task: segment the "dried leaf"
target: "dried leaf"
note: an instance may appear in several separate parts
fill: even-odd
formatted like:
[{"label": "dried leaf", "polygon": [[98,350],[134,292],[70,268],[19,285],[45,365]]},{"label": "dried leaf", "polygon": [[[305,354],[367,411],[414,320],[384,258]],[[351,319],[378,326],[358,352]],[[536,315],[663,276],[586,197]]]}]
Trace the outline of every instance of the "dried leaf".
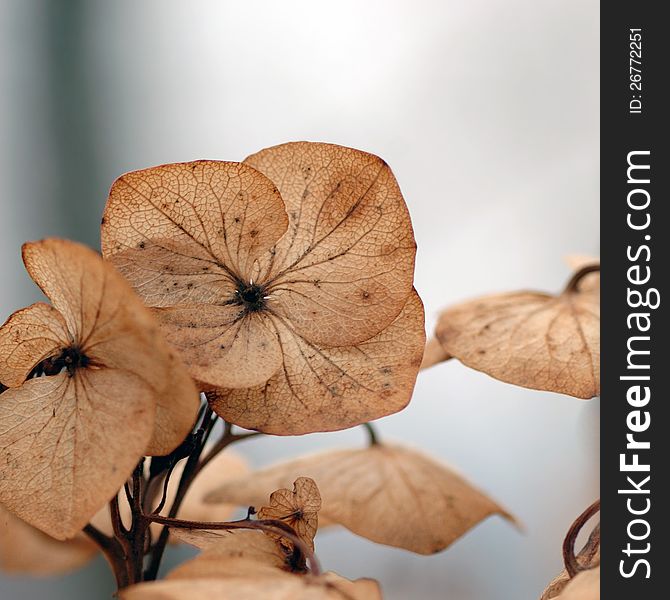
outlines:
[{"label": "dried leaf", "polygon": [[[315,546],[313,542],[318,526],[318,512],[321,507],[321,496],[314,480],[306,477],[299,477],[294,482],[292,491],[288,489],[279,489],[271,493],[269,506],[263,506],[258,511],[258,519],[280,520],[293,528],[299,538],[313,550]],[[281,538],[282,542],[286,542],[285,538]]]},{"label": "dried leaf", "polygon": [[56,540],[28,524],[0,506],[0,570],[7,573],[24,574],[35,576],[51,576],[66,573],[77,569],[89,562],[98,552],[98,547],[83,533],[70,540],[64,541]]},{"label": "dried leaf", "polygon": [[[29,272],[54,305],[49,311],[44,304],[36,304],[12,316],[0,331],[0,353],[3,357],[3,374],[8,385],[19,385],[3,392],[0,412],[0,501],[15,514],[57,539],[72,538],[124,483],[139,458],[148,450],[169,450],[179,444],[191,427],[197,410],[198,394],[191,380],[160,336],[157,324],[120,275],[94,252],[78,244],[61,240],[48,240],[24,245],[24,261]],[[26,341],[42,335],[49,339],[43,345]],[[46,375],[18,383],[28,373]],[[32,365],[27,353],[35,350]],[[51,345],[44,359],[47,343]]]},{"label": "dried leaf", "polygon": [[327,431],[347,428],[397,412],[406,406],[411,396],[422,355],[424,342],[423,307],[417,294],[413,293],[397,319],[377,336],[355,346],[321,349],[302,338],[285,321],[276,324],[283,351],[283,368],[262,386],[237,390],[224,390],[208,393],[207,397],[213,409],[226,420],[247,428],[280,435],[297,435],[317,431]]},{"label": "dried leaf", "polygon": [[488,296],[465,302],[447,310],[440,316],[435,335],[446,351],[469,367],[482,371],[500,380],[527,388],[558,392],[581,398],[590,398],[600,394],[600,299],[599,286],[583,288],[577,285],[556,296],[538,292],[517,292]]},{"label": "dried leaf", "polygon": [[202,600],[257,600],[261,597],[265,600],[382,600],[381,591],[376,581],[369,579],[347,580],[333,573],[325,573],[317,577],[285,574],[279,573],[273,576],[254,578],[242,577],[195,579],[181,579],[144,583],[126,588],[120,592],[120,600],[191,600],[195,598]]},{"label": "dried leaf", "polygon": [[73,341],[68,331],[62,315],[50,305],[43,303],[35,303],[12,314],[0,330],[0,380],[9,387],[18,387],[23,383],[36,365],[56,353],[58,349],[71,345]]},{"label": "dried leaf", "polygon": [[600,600],[600,566],[587,570],[579,573],[568,583],[563,591],[557,598],[561,600]]},{"label": "dried leaf", "polygon": [[[180,541],[194,546],[220,558],[233,559],[242,559],[282,570],[291,570],[290,566],[286,564],[286,554],[275,538],[268,535],[264,531],[239,529],[229,531],[222,530],[189,529],[177,528],[173,530],[173,535]],[[204,556],[204,552],[199,556]]]},{"label": "dried leaf", "polygon": [[431,367],[438,363],[443,362],[452,358],[444,349],[441,343],[435,338],[429,340],[426,344],[420,370],[423,370]]},{"label": "dried leaf", "polygon": [[[247,159],[246,164],[205,161],[163,166],[124,175],[113,186],[102,223],[103,254],[111,259],[149,305],[154,308],[169,341],[177,348],[203,389],[218,392],[211,401],[218,413],[234,424],[278,434],[294,434],[341,429],[398,411],[408,403],[424,342],[422,309],[412,290],[415,244],[408,212],[391,171],[381,159],[367,153],[326,144],[294,143],[265,150]],[[390,364],[384,364],[385,345],[400,342]],[[361,384],[361,371],[374,373],[368,385]]]},{"label": "dried leaf", "polygon": [[193,530],[173,529],[173,535],[179,540],[196,546],[204,550],[200,555],[189,561],[184,562],[169,574],[168,578],[174,579],[185,578],[257,576],[272,575],[278,571],[305,572],[304,558],[296,562],[293,552],[282,546],[277,539],[257,530],[236,530],[230,531],[197,529]]},{"label": "dried leaf", "polygon": [[313,478],[321,492],[322,506],[319,517],[344,526],[357,534],[379,543],[403,548],[422,554],[431,554],[442,550],[487,516],[497,513],[512,521],[513,517],[450,468],[410,449],[379,444],[364,449],[334,451],[307,456],[266,468],[249,476],[228,482],[207,497],[206,501],[258,506],[270,490],[286,486],[298,476]]}]

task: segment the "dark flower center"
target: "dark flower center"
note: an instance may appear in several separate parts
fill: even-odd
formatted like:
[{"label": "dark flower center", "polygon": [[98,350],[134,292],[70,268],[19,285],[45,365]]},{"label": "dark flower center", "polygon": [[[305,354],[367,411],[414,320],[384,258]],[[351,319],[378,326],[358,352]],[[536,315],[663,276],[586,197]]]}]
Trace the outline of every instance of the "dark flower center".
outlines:
[{"label": "dark flower center", "polygon": [[244,306],[247,311],[254,312],[262,310],[266,303],[265,290],[263,286],[251,282],[247,283],[240,282],[236,291],[236,303]]},{"label": "dark flower center", "polygon": [[53,376],[58,374],[67,369],[69,375],[73,376],[77,368],[84,368],[89,365],[90,359],[77,347],[69,347],[64,349],[56,356],[46,358],[35,366],[29,375],[28,379],[35,377],[46,376]]}]

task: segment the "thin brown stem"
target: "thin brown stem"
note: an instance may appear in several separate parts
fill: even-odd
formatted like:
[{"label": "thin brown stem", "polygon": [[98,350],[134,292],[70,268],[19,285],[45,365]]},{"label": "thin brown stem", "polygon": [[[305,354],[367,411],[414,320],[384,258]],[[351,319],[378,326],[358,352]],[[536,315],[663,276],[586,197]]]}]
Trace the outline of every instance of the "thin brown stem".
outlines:
[{"label": "thin brown stem", "polygon": [[227,422],[226,424],[223,436],[213,445],[199,463],[196,468],[193,475],[194,479],[205,467],[205,466],[230,444],[263,434],[258,431],[236,434],[232,433],[231,428]]},{"label": "thin brown stem", "polygon": [[369,438],[369,445],[372,446],[378,445],[380,442],[379,437],[375,428],[371,423],[367,422],[361,425],[365,428]]},{"label": "thin brown stem", "polygon": [[[170,518],[174,518],[177,514],[182,502],[191,483],[203,449],[203,440],[206,436],[206,432],[211,431],[216,422],[211,408],[207,407],[202,418],[201,424],[195,435],[195,448],[188,458],[181,477],[174,500],[168,515]],[[152,550],[149,565],[144,573],[144,580],[150,581],[156,579],[169,534],[168,528],[163,527],[157,541]],[[153,518],[153,516],[147,516],[147,518]]]},{"label": "thin brown stem", "polygon": [[308,545],[296,535],[295,531],[287,524],[278,520],[252,520],[246,519],[228,522],[205,522],[185,520],[158,516],[160,515],[151,515],[147,518],[154,522],[161,523],[169,527],[185,529],[216,530],[224,530],[228,531],[242,529],[249,529],[260,530],[284,537],[293,543],[309,562],[311,574],[319,575],[321,571],[319,563],[314,553]]},{"label": "thin brown stem", "polygon": [[599,263],[597,264],[593,264],[587,265],[578,270],[574,274],[568,282],[565,287],[564,293],[569,293],[577,291],[579,283],[580,283],[584,276],[594,272],[599,272],[601,267]]},{"label": "thin brown stem", "polygon": [[129,577],[124,556],[125,552],[119,541],[115,538],[107,536],[91,524],[87,524],[83,529],[84,533],[95,542],[101,550],[108,561],[111,567],[116,580],[117,588],[121,589],[129,585]]},{"label": "thin brown stem", "polygon": [[600,509],[600,499],[598,499],[583,512],[574,522],[566,535],[563,545],[563,556],[565,568],[570,578],[574,577],[578,573],[588,567],[585,567],[579,563],[577,556],[575,554],[575,546],[576,540],[581,530],[584,526]]},{"label": "thin brown stem", "polygon": [[130,570],[133,583],[141,581],[143,574],[143,568],[146,538],[146,533],[149,523],[144,515],[143,508],[144,460],[143,458],[135,468],[132,478],[132,495],[131,502],[132,524],[128,536],[130,544]]},{"label": "thin brown stem", "polygon": [[123,523],[120,513],[118,494],[112,498],[109,504],[111,522],[114,534],[116,538],[123,538],[128,532]]}]

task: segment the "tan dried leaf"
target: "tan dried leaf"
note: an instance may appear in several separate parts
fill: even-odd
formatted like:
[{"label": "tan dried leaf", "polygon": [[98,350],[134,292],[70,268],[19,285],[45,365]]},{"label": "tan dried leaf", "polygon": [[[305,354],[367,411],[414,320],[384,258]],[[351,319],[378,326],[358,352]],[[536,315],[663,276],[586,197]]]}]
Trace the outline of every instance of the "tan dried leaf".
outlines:
[{"label": "tan dried leaf", "polygon": [[379,444],[363,449],[333,451],[311,455],[266,468],[249,476],[228,482],[205,499],[210,502],[222,502],[258,506],[270,490],[286,486],[298,476],[309,476],[319,487],[322,499],[320,518],[342,525],[357,534],[379,543],[402,548],[422,554],[431,554],[442,550],[487,516],[497,513],[514,522],[513,517],[452,469],[410,449]]},{"label": "tan dried leaf", "polygon": [[573,579],[571,579],[563,591],[557,598],[560,600],[600,600],[600,566],[587,570],[578,573]]},{"label": "tan dried leaf", "polygon": [[404,308],[393,323],[376,336],[355,346],[322,349],[310,343],[291,329],[289,322],[277,322],[277,330],[283,351],[283,368],[263,385],[239,390],[222,390],[206,394],[213,409],[226,420],[247,428],[280,435],[297,435],[317,431],[327,431],[347,428],[397,412],[406,406],[411,396],[422,355],[425,337],[423,319],[423,306],[417,294],[413,292]]},{"label": "tan dried leaf", "polygon": [[272,281],[277,313],[292,323],[297,333],[314,344],[326,346],[346,346],[370,339],[396,319],[412,290],[416,245],[408,211],[396,180],[387,164],[377,156],[331,144],[299,142],[285,144],[262,150],[244,160],[277,184],[289,215],[289,231],[278,243],[268,276]]},{"label": "tan dried leaf", "polygon": [[[207,161],[163,166],[124,175],[113,186],[102,223],[103,254],[111,259],[157,314],[169,341],[177,348],[203,389],[220,391],[213,400],[215,411],[232,423],[277,434],[294,434],[341,429],[401,410],[409,400],[424,342],[423,313],[411,299],[415,246],[408,210],[389,167],[379,158],[363,152],[328,144],[294,143],[267,149],[247,159],[244,164]],[[389,341],[388,328],[403,339],[395,353],[399,374],[389,377],[385,370],[397,366],[381,362],[381,346]],[[362,370],[374,373],[368,388],[360,382]]]},{"label": "tan dried leaf", "polygon": [[304,559],[297,561],[290,550],[281,545],[277,539],[257,530],[194,530],[174,529],[173,534],[177,539],[203,549],[202,553],[192,560],[184,562],[167,576],[172,579],[187,578],[253,576],[274,575],[277,571],[294,572],[305,572]]},{"label": "tan dried leaf", "polygon": [[[321,508],[321,497],[317,486],[313,479],[305,477],[298,477],[293,484],[293,490],[285,489],[279,489],[271,493],[269,506],[262,506],[258,511],[258,518],[262,520],[279,520],[293,528],[299,538],[314,551],[314,539],[318,526],[318,512]],[[281,538],[282,543],[286,543],[285,538]]]},{"label": "tan dried leaf", "polygon": [[382,600],[381,591],[377,582],[369,579],[348,580],[330,572],[317,576],[283,574],[279,572],[273,576],[249,577],[235,577],[196,579],[172,579],[135,585],[120,591],[120,600],[191,600],[195,598],[202,600],[257,600],[261,598],[265,600]]},{"label": "tan dried leaf", "polygon": [[[282,570],[286,570],[288,566],[285,561],[286,554],[283,548],[278,544],[276,539],[259,530],[252,530],[238,529],[229,531],[225,530],[215,530],[174,528],[172,533],[179,541],[189,544],[220,558],[231,559],[241,559]],[[204,552],[198,556],[204,556]]]},{"label": "tan dried leaf", "polygon": [[[54,304],[49,311],[44,304],[35,304],[12,316],[0,331],[0,354],[4,357],[2,374],[7,384],[18,385],[2,393],[0,414],[0,501],[16,515],[59,540],[74,536],[122,485],[140,457],[148,451],[168,451],[177,446],[192,426],[198,406],[198,393],[186,372],[160,336],[157,324],[118,272],[88,248],[72,242],[52,239],[24,245],[23,258],[30,275]],[[49,375],[22,381],[28,373]],[[25,342],[44,335],[43,343]]]},{"label": "tan dried leaf", "polygon": [[84,534],[79,534],[73,539],[64,541],[56,540],[28,524],[0,506],[0,571],[15,574],[27,574],[33,576],[52,576],[70,572],[81,567],[90,561],[98,552],[97,546]]},{"label": "tan dried leaf", "polygon": [[111,259],[149,306],[166,309],[157,311],[169,340],[180,352],[194,377],[203,384],[234,387],[252,385],[266,380],[280,365],[280,350],[271,328],[259,313],[240,318],[240,306],[237,302],[240,284],[258,278],[261,269],[267,269],[273,245],[286,231],[288,220],[283,202],[273,183],[249,166],[240,163],[199,161],[166,165],[125,174],[116,181],[111,190],[102,225],[102,248],[104,256]]},{"label": "tan dried leaf", "polygon": [[435,338],[431,338],[426,344],[420,370],[423,370],[431,367],[438,363],[443,362],[452,358],[444,349],[441,343]]},{"label": "tan dried leaf", "polygon": [[556,296],[538,292],[516,292],[487,296],[466,302],[448,309],[440,316],[435,335],[446,351],[469,367],[482,371],[500,380],[527,388],[557,392],[580,398],[591,398],[600,394],[600,297],[599,286],[582,288],[578,283]]}]

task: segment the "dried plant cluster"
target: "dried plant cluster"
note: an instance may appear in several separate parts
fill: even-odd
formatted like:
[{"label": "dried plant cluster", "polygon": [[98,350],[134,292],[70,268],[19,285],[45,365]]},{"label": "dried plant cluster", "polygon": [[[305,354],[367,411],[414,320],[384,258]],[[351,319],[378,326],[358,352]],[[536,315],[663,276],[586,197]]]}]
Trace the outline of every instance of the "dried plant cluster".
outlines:
[{"label": "dried plant cluster", "polygon": [[[561,295],[522,292],[485,297],[444,311],[433,339],[425,344],[423,304],[412,286],[416,246],[406,204],[388,164],[372,154],[329,144],[300,142],[265,149],[241,162],[202,161],[166,165],[125,174],[113,184],[102,220],[102,255],[73,242],[53,238],[23,245],[26,270],[49,299],[13,313],[0,329],[0,565],[5,571],[50,575],[78,568],[103,551],[124,599],[238,598],[381,599],[380,585],[369,579],[351,581],[320,569],[313,542],[319,528],[338,525],[376,542],[424,554],[440,552],[489,515],[512,516],[453,469],[410,448],[380,440],[369,422],[402,410],[409,402],[419,369],[453,358],[508,383],[585,398],[599,394],[599,284],[597,263],[581,264]],[[298,435],[361,426],[370,434],[367,447],[327,451],[254,471],[227,446],[261,434]],[[543,598],[596,598],[600,543],[595,560],[594,540],[575,558],[573,547],[566,555],[566,572],[550,585]],[[167,542],[194,544],[202,553],[156,581]],[[230,520],[240,507],[248,509],[245,518]]]}]

